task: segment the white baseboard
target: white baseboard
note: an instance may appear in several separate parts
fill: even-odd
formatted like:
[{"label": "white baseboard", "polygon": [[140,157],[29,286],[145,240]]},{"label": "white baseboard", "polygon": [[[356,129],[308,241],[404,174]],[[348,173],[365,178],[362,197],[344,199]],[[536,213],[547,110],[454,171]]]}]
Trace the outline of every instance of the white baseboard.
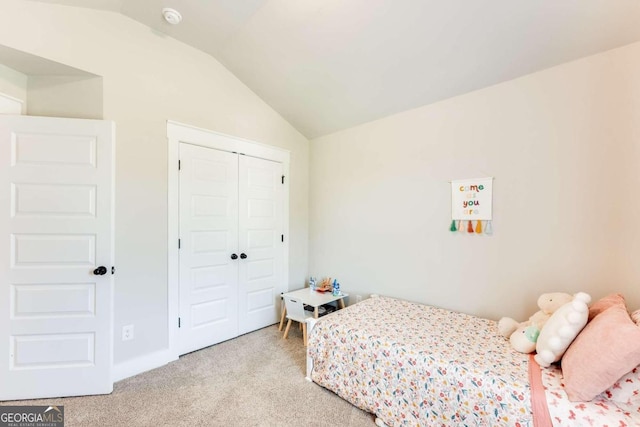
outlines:
[{"label": "white baseboard", "polygon": [[164,349],[159,351],[142,356],[123,362],[114,365],[112,374],[114,384],[116,382],[165,365],[165,364],[178,359],[171,355],[170,349]]}]

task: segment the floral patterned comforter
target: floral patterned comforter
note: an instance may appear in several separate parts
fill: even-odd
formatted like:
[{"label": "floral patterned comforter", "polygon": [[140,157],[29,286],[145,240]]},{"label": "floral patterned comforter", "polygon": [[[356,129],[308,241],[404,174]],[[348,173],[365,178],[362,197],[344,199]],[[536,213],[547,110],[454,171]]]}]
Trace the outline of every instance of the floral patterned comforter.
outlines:
[{"label": "floral patterned comforter", "polygon": [[510,348],[509,342],[499,335],[494,321],[400,300],[381,297],[366,300],[321,319],[310,333],[308,354],[313,360],[312,380],[362,409],[373,413],[389,426],[409,425],[434,426],[533,426],[528,375],[528,355],[517,353]]}]

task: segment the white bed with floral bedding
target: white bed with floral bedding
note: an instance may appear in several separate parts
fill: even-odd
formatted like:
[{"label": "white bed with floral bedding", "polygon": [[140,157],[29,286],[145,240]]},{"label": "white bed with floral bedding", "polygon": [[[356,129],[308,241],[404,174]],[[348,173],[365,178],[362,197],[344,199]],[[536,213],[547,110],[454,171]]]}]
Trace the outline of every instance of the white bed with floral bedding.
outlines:
[{"label": "white bed with floral bedding", "polygon": [[[518,353],[511,349],[509,342],[499,335],[494,321],[391,298],[380,297],[369,299],[320,319],[309,332],[307,372],[308,378],[362,409],[372,413],[387,426],[409,425],[432,426],[573,426],[592,425],[625,426],[640,425],[640,408],[634,414],[632,405],[616,404],[607,397],[584,403],[569,402],[562,390],[561,377],[557,370],[544,370],[541,378],[539,368],[528,355]],[[636,378],[634,393],[638,393],[640,378]]]}]

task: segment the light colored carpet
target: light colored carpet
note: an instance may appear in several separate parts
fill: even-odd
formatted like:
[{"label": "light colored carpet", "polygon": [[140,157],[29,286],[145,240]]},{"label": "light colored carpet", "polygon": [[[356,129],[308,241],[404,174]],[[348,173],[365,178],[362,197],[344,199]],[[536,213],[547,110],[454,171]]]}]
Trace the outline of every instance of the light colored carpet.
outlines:
[{"label": "light colored carpet", "polygon": [[126,379],[115,384],[113,393],[109,395],[9,402],[0,403],[4,405],[64,405],[66,427],[85,426],[275,426],[280,427],[317,426],[374,427],[374,416],[355,407],[320,386],[305,380],[305,352],[300,331],[293,326],[288,340],[284,340],[275,325],[187,355],[163,367]]}]

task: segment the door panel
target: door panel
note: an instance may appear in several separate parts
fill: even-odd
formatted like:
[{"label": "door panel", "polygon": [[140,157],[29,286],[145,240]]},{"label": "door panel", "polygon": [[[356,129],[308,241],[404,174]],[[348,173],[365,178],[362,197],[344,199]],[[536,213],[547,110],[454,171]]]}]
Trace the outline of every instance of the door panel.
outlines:
[{"label": "door panel", "polygon": [[239,326],[241,334],[270,325],[278,321],[278,308],[280,293],[285,290],[285,285],[282,281],[283,249],[281,238],[283,231],[283,200],[282,167],[281,163],[245,156],[239,156],[239,250],[247,255],[247,259],[241,259],[239,265]]},{"label": "door panel", "polygon": [[[47,368],[76,368],[82,366],[90,367],[95,362],[94,343],[95,335],[91,333],[75,333],[73,334],[55,334],[20,336],[12,336],[11,351],[15,355],[12,359],[12,368],[25,370],[29,369],[36,370]],[[55,348],[55,353],[50,351]]]},{"label": "door panel", "polygon": [[42,316],[53,317],[76,316],[95,316],[95,285],[90,283],[82,284],[67,284],[43,283],[36,285],[31,284],[17,285],[11,285],[10,305],[12,318],[36,318]]},{"label": "door panel", "polygon": [[55,185],[11,184],[11,196],[12,216],[38,216],[47,217],[52,215],[63,216],[78,216],[95,217],[96,211],[95,199],[96,195],[96,186],[68,185]]},{"label": "door panel", "polygon": [[64,235],[32,234],[11,234],[11,267],[48,266],[84,266],[91,267],[95,265],[96,235],[76,235],[72,234]]},{"label": "door panel", "polygon": [[6,317],[0,324],[0,400],[40,398],[108,393],[112,391],[112,304],[113,280],[111,275],[95,276],[92,271],[99,265],[113,266],[113,124],[104,121],[15,116],[0,117],[0,161],[4,163],[0,171],[0,213],[0,235],[4,236],[6,244],[0,246],[0,312]]},{"label": "door panel", "polygon": [[181,170],[180,175],[180,230],[181,248],[179,252],[180,262],[180,327],[179,332],[180,354],[184,354],[234,337],[238,335],[238,325],[237,260],[230,259],[231,253],[237,253],[238,212],[237,187],[238,162],[236,154],[180,143]]}]

